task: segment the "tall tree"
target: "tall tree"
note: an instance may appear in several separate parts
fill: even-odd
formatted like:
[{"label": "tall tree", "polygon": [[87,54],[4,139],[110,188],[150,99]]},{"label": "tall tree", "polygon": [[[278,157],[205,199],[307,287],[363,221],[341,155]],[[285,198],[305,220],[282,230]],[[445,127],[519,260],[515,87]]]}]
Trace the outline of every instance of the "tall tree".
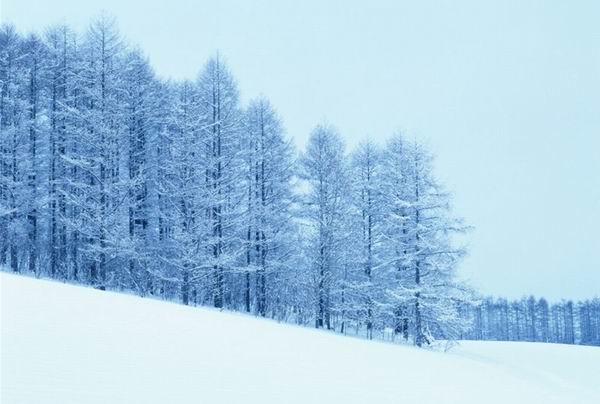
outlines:
[{"label": "tall tree", "polygon": [[308,208],[307,213],[310,235],[310,249],[311,265],[314,270],[314,283],[316,310],[315,324],[317,328],[327,327],[331,329],[331,317],[333,305],[332,289],[336,288],[340,270],[341,252],[345,238],[344,222],[346,206],[347,170],[344,152],[344,145],[337,131],[330,126],[320,125],[313,130],[309,139],[307,149],[301,160],[302,167],[301,176],[307,182],[310,189],[306,202]]},{"label": "tall tree", "polygon": [[[75,175],[78,170],[70,164],[69,155],[77,158],[78,128],[82,126],[80,121],[76,101],[78,83],[75,41],[75,36],[65,25],[50,28],[46,31],[45,40],[48,56],[46,90],[48,101],[47,109],[48,125],[47,131],[48,165],[47,185],[48,199],[48,231],[47,246],[49,254],[49,271],[51,275],[67,276],[67,251],[69,222],[74,220],[74,214],[77,210],[69,196],[76,190],[68,185],[76,183]],[[78,241],[77,226],[71,226],[72,231],[71,250],[72,276],[77,279],[79,264],[76,253]],[[71,209],[67,212],[68,205]]]},{"label": "tall tree", "polygon": [[277,296],[268,296],[277,292],[278,273],[288,267],[291,251],[290,235],[293,230],[291,207],[293,201],[292,180],[293,170],[292,149],[290,143],[284,138],[280,120],[270,103],[264,98],[259,98],[250,102],[244,118],[245,132],[247,209],[246,214],[246,266],[244,294],[244,306],[246,311],[250,311],[251,302],[250,291],[250,274],[255,273],[255,301],[257,314],[266,317],[268,300],[273,304],[277,301]]},{"label": "tall tree", "polygon": [[352,153],[351,160],[350,181],[352,185],[352,195],[353,217],[357,224],[352,235],[356,242],[357,247],[353,256],[354,261],[358,261],[358,271],[348,283],[350,293],[347,299],[351,300],[349,307],[354,314],[356,321],[365,324],[367,336],[370,340],[373,336],[374,323],[379,314],[378,310],[380,303],[378,293],[378,284],[375,272],[380,263],[379,257],[380,247],[382,241],[381,224],[381,200],[379,179],[381,159],[380,152],[373,143],[367,142],[362,144]]},{"label": "tall tree", "polygon": [[127,192],[128,243],[122,243],[121,250],[128,255],[128,274],[135,287],[140,293],[145,294],[151,286],[149,275],[149,267],[156,245],[158,226],[152,222],[158,214],[158,207],[156,157],[154,145],[158,140],[158,134],[161,129],[161,115],[157,100],[157,83],[148,62],[139,51],[132,51],[126,56],[124,77],[125,119],[128,134],[127,149]]},{"label": "tall tree", "polygon": [[227,67],[218,55],[208,61],[197,82],[198,99],[201,119],[201,136],[204,152],[201,158],[205,163],[205,182],[207,198],[207,212],[210,222],[209,248],[211,255],[210,262],[212,282],[212,298],[214,307],[222,308],[228,301],[226,274],[231,275],[238,259],[245,251],[237,238],[237,231],[244,192],[240,184],[244,174],[241,168],[243,161],[239,139],[241,111],[239,106],[237,85]]},{"label": "tall tree", "polygon": [[22,208],[27,205],[23,199],[25,195],[22,191],[27,188],[26,168],[22,162],[27,161],[25,155],[27,142],[29,135],[27,128],[29,103],[26,90],[27,86],[27,73],[23,56],[23,40],[17,33],[14,27],[9,25],[4,25],[0,31],[0,82],[1,86],[0,99],[0,216],[1,239],[0,252],[0,264],[5,264],[8,258],[12,271],[20,272],[19,253],[18,245],[28,245],[26,237],[22,230],[27,227],[25,221],[26,211]]},{"label": "tall tree", "polygon": [[451,237],[452,233],[463,230],[463,225],[450,215],[448,194],[444,192],[433,176],[432,158],[424,146],[418,143],[409,143],[397,138],[392,140],[389,149],[391,153],[387,159],[386,172],[391,173],[385,181],[384,191],[389,200],[388,223],[388,239],[392,241],[389,251],[394,251],[393,261],[400,269],[399,282],[395,294],[399,307],[412,310],[412,326],[415,344],[419,346],[430,342],[433,335],[439,335],[447,339],[452,339],[461,332],[462,322],[458,314],[458,303],[469,300],[469,293],[455,280],[455,270],[457,261],[463,254],[463,250],[453,245]]},{"label": "tall tree", "polygon": [[45,103],[43,87],[46,71],[46,49],[39,36],[31,34],[24,43],[25,50],[28,85],[28,125],[29,137],[28,141],[29,153],[27,161],[27,198],[28,210],[27,215],[29,252],[28,257],[28,268],[30,272],[37,273],[37,261],[40,249],[39,240],[39,214],[42,198],[40,198],[40,163],[42,159],[40,147],[44,129],[40,117],[42,116]]},{"label": "tall tree", "polygon": [[159,198],[159,240],[160,248],[157,253],[161,260],[161,277],[168,279],[176,279],[183,304],[189,305],[192,289],[206,277],[208,253],[203,249],[208,243],[208,220],[203,212],[206,207],[206,196],[205,181],[206,171],[203,160],[205,150],[200,131],[200,114],[195,86],[190,82],[184,82],[174,87],[172,95],[168,103],[171,107],[167,117],[168,124],[166,133],[160,137],[160,155],[164,161],[158,171],[157,185]]},{"label": "tall tree", "polygon": [[120,281],[121,261],[117,263],[120,252],[118,248],[121,238],[125,234],[123,221],[126,196],[126,188],[122,182],[121,153],[124,138],[120,135],[124,129],[122,96],[123,90],[121,73],[122,69],[122,43],[113,18],[102,15],[90,25],[83,47],[83,67],[80,75],[83,85],[84,94],[80,111],[85,129],[79,132],[83,142],[78,149],[78,158],[71,161],[82,174],[78,184],[79,228],[86,240],[82,245],[82,250],[86,257],[89,268],[89,280],[100,289],[105,289],[108,283],[113,282],[117,285]]}]

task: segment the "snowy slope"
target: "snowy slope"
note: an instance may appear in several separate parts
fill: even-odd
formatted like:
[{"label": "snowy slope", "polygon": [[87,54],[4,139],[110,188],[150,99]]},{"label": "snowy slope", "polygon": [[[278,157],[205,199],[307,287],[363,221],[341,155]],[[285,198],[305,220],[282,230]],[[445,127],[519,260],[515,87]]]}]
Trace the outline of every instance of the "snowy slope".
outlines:
[{"label": "snowy slope", "polygon": [[473,342],[464,343],[449,353],[434,352],[403,346],[361,340],[239,315],[189,307],[46,281],[24,278],[1,273],[1,400],[2,404],[25,403],[359,403],[600,403],[600,348],[546,344]]}]

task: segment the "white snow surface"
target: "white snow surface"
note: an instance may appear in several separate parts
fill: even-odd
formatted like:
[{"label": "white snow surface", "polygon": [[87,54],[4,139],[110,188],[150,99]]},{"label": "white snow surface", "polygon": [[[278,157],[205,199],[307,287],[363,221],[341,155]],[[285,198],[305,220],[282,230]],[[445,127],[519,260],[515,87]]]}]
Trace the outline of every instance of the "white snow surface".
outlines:
[{"label": "white snow surface", "polygon": [[600,403],[600,348],[536,343],[466,342],[447,353],[388,343],[368,341],[231,313],[193,307],[1,273],[1,349],[0,400],[3,404],[28,403],[399,403]]}]

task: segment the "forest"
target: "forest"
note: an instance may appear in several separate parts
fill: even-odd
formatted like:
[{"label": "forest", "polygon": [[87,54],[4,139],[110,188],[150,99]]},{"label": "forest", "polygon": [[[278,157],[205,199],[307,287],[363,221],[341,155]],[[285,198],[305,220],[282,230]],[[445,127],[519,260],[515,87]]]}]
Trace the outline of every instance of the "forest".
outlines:
[{"label": "forest", "polygon": [[562,301],[551,304],[544,298],[537,299],[532,296],[518,300],[496,299],[489,297],[478,299],[476,304],[469,305],[464,308],[463,316],[471,322],[471,328],[460,339],[481,340],[512,341],[547,342],[569,344],[575,344],[600,346],[600,299],[596,298],[578,302],[568,301]]},{"label": "forest", "polygon": [[456,276],[457,268],[466,252],[457,236],[470,228],[452,213],[450,194],[435,176],[433,155],[424,142],[394,133],[383,147],[367,141],[349,152],[335,126],[317,123],[303,152],[296,151],[274,106],[262,95],[242,105],[236,80],[219,53],[206,62],[195,80],[177,81],[158,78],[144,53],[126,44],[112,18],[103,15],[92,21],[84,34],[63,25],[24,35],[11,25],[0,27],[0,264],[3,270],[194,305],[210,306],[370,338],[404,340],[421,347],[437,340],[476,339],[515,340],[600,345],[600,300],[550,303],[533,297],[513,302],[481,296]]}]

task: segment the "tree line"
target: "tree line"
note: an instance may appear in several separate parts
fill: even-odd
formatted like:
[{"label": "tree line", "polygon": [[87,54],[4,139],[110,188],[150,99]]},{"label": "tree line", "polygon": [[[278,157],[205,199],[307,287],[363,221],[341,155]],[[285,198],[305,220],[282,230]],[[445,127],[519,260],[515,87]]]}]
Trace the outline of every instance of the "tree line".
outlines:
[{"label": "tree line", "polygon": [[496,299],[489,297],[483,299],[480,303],[467,306],[463,309],[463,315],[472,323],[472,327],[461,337],[465,339],[485,340],[546,342],[600,346],[600,299],[596,298],[579,302],[563,301],[551,305],[545,298],[537,299],[531,296],[518,300]]},{"label": "tree line", "polygon": [[187,305],[203,305],[374,338],[393,336],[421,346],[437,339],[451,340],[467,336],[474,319],[464,311],[473,304],[473,292],[456,278],[456,267],[465,252],[453,236],[466,230],[462,221],[452,215],[449,195],[434,176],[432,155],[424,143],[395,134],[383,148],[367,141],[349,153],[335,127],[325,124],[315,126],[304,152],[296,152],[273,105],[263,96],[242,105],[233,75],[218,53],[207,62],[195,80],[174,81],[157,78],[143,52],[125,45],[112,18],[102,15],[81,35],[64,25],[51,27],[42,34],[21,35],[13,26],[3,25],[0,30],[0,266],[16,272],[177,301]]}]

